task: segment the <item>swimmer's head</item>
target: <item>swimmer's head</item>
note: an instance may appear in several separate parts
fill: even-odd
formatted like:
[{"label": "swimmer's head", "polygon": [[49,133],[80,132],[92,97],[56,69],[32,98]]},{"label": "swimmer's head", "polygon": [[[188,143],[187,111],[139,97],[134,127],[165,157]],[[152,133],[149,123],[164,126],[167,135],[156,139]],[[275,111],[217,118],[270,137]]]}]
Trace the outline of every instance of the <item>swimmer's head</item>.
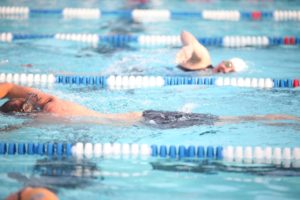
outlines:
[{"label": "swimmer's head", "polygon": [[24,98],[15,98],[11,99],[6,102],[0,107],[0,111],[4,113],[27,113],[36,112],[40,110],[38,105],[37,104],[38,98],[36,94],[29,94],[28,97]]},{"label": "swimmer's head", "polygon": [[22,108],[25,101],[25,99],[23,98],[15,98],[11,99],[6,102],[0,107],[0,111],[4,113],[11,113],[22,112]]},{"label": "swimmer's head", "polygon": [[23,189],[16,193],[11,194],[10,196],[5,199],[7,200],[58,200],[58,197],[52,192],[44,188],[35,188],[27,187]]},{"label": "swimmer's head", "polygon": [[245,70],[249,67],[248,66],[244,60],[239,58],[234,58],[227,60],[223,61],[215,67],[214,71],[217,72],[229,73],[230,72],[240,72]]}]

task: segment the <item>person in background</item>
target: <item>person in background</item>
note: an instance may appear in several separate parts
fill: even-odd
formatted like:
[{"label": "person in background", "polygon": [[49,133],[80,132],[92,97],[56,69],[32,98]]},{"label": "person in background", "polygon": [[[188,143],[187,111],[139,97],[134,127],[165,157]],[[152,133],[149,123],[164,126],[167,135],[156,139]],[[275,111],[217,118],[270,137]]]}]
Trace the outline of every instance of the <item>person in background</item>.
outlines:
[{"label": "person in background", "polygon": [[59,200],[57,196],[52,192],[47,189],[43,188],[38,188],[26,187],[15,193],[10,194],[5,200]]},{"label": "person in background", "polygon": [[243,59],[239,58],[232,58],[221,62],[217,65],[215,67],[211,65],[211,60],[209,52],[206,47],[199,43],[197,39],[190,33],[184,30],[181,34],[181,39],[183,46],[176,56],[176,63],[181,70],[188,71],[197,71],[210,70],[214,73],[220,73],[240,72],[246,70],[248,67],[246,63]]}]

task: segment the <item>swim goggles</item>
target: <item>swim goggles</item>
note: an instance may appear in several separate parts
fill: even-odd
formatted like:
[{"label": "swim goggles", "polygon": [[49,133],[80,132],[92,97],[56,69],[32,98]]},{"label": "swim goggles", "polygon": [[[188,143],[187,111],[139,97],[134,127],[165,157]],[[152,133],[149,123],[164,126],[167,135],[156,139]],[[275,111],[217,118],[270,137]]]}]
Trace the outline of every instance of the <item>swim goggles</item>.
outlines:
[{"label": "swim goggles", "polygon": [[29,113],[35,111],[35,112],[40,111],[40,107],[37,104],[37,103],[39,100],[38,95],[36,94],[31,93],[26,97],[25,101],[22,106],[20,111],[24,113]]},{"label": "swim goggles", "polygon": [[226,68],[233,68],[233,63],[230,61],[223,61],[224,64]]}]

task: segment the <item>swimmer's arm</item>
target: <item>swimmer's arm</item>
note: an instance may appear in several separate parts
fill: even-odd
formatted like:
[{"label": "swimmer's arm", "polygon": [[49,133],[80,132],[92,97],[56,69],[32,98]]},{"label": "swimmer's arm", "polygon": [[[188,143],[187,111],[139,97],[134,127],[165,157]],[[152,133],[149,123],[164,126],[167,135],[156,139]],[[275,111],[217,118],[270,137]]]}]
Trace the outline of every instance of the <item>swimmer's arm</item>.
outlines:
[{"label": "swimmer's arm", "polygon": [[266,121],[285,120],[291,120],[300,122],[300,117],[295,116],[291,115],[281,114],[269,114],[265,115],[261,115],[243,116],[221,116],[219,117],[219,121],[217,124],[217,125],[221,125],[231,123],[237,123],[253,121]]},{"label": "swimmer's arm", "polygon": [[0,99],[2,99],[6,97],[8,92],[11,88],[11,85],[8,83],[0,83]]},{"label": "swimmer's arm", "polygon": [[208,52],[207,48],[198,41],[197,38],[190,33],[186,31],[183,31],[181,34],[181,40],[184,46],[193,45],[194,45],[195,49],[195,53],[199,54],[197,55],[201,57],[204,55],[202,54],[204,54],[210,58],[209,52]]},{"label": "swimmer's arm", "polygon": [[141,112],[132,112],[130,113],[125,113],[111,114],[97,113],[94,115],[84,115],[73,116],[70,121],[70,123],[75,123],[94,124],[104,125],[121,126],[130,126],[139,124],[142,120],[143,119],[142,114]]},{"label": "swimmer's arm", "polygon": [[24,129],[26,127],[28,127],[32,125],[36,125],[34,123],[30,122],[24,122],[20,124],[8,125],[1,127],[0,128],[0,133],[5,133],[12,132],[17,130]]},{"label": "swimmer's arm", "polygon": [[129,112],[131,113],[126,113],[110,114],[96,113],[99,115],[95,116],[99,119],[94,120],[96,119],[92,120],[92,121],[97,124],[118,125],[122,125],[120,126],[127,125],[131,125],[139,123],[142,119],[142,112]]},{"label": "swimmer's arm", "polygon": [[28,94],[34,93],[32,94],[37,94],[39,99],[38,103],[40,106],[44,106],[47,103],[54,100],[56,98],[48,94],[42,92],[36,89],[31,88],[17,85],[12,83],[0,83],[0,99],[7,98],[25,98],[29,95]]},{"label": "swimmer's arm", "polygon": [[181,34],[181,40],[183,44],[183,46],[187,46],[192,45],[194,50],[193,57],[192,55],[192,60],[196,62],[202,61],[203,68],[204,68],[211,64],[210,54],[209,53],[208,49],[199,42],[195,36],[194,36],[190,33],[186,31],[183,31]]},{"label": "swimmer's arm", "polygon": [[192,34],[186,31],[182,31],[181,34],[181,40],[184,46],[194,44],[198,44],[204,48],[205,48]]}]

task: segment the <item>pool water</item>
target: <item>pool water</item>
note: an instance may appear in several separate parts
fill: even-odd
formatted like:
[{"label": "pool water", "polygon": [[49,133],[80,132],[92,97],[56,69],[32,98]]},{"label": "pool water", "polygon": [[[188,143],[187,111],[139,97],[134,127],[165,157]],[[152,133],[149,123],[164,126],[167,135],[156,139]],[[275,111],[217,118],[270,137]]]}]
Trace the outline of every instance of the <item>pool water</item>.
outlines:
[{"label": "pool water", "polygon": [[[179,160],[152,158],[121,158],[109,157],[76,159],[76,158],[60,159],[37,156],[0,156],[0,199],[4,198],[10,193],[26,185],[47,187],[53,189],[61,199],[200,199],[299,199],[300,170],[270,166],[240,165],[233,167],[221,161]],[[140,125],[134,126],[115,126],[94,124],[57,122],[38,122],[31,118],[20,116],[0,115],[0,142],[38,142],[42,143],[53,142],[130,143],[166,145],[247,146],[295,147],[300,145],[300,124],[293,121],[259,122],[249,122],[219,126],[195,126],[177,129],[156,129]],[[277,113],[300,116],[300,89],[268,89],[202,86],[172,86],[160,88],[145,88],[126,90],[117,90],[101,89],[90,86],[62,85],[55,84],[49,87],[35,86],[43,91],[86,106],[99,112],[108,113],[117,113],[148,110],[187,111],[198,113],[209,113],[220,116],[260,115]],[[183,72],[175,66],[174,58],[179,48],[142,48],[132,44],[122,48],[101,44],[96,47],[87,44],[49,39],[25,40],[8,43],[0,43],[0,73],[39,73],[101,75],[182,75],[199,76],[193,72]],[[36,15],[24,20],[0,19],[0,32],[48,34],[61,33],[89,33],[106,34],[111,33],[145,35],[157,34],[178,35],[183,30],[187,30],[198,36],[253,35],[280,36],[298,36],[300,31],[299,22],[251,21],[225,22],[209,21],[193,18],[188,20],[176,19],[166,22],[142,24],[133,22],[129,19],[112,16],[107,16],[97,20],[67,20],[57,16],[48,16]],[[0,6],[27,6],[31,8],[60,9],[66,7],[94,7],[106,10],[126,10],[136,8],[164,8],[179,11],[197,11],[205,9],[272,10],[279,9],[300,9],[300,4],[296,1],[283,2],[279,1],[186,1],[180,0],[170,2],[154,0],[142,5],[135,1],[50,1],[12,1],[6,0],[0,2]],[[225,59],[238,56],[247,61],[249,68],[245,73],[215,75],[226,77],[286,78],[299,78],[300,72],[299,46],[273,46],[265,48],[252,47],[242,48],[228,48],[208,46],[214,65]]]}]

